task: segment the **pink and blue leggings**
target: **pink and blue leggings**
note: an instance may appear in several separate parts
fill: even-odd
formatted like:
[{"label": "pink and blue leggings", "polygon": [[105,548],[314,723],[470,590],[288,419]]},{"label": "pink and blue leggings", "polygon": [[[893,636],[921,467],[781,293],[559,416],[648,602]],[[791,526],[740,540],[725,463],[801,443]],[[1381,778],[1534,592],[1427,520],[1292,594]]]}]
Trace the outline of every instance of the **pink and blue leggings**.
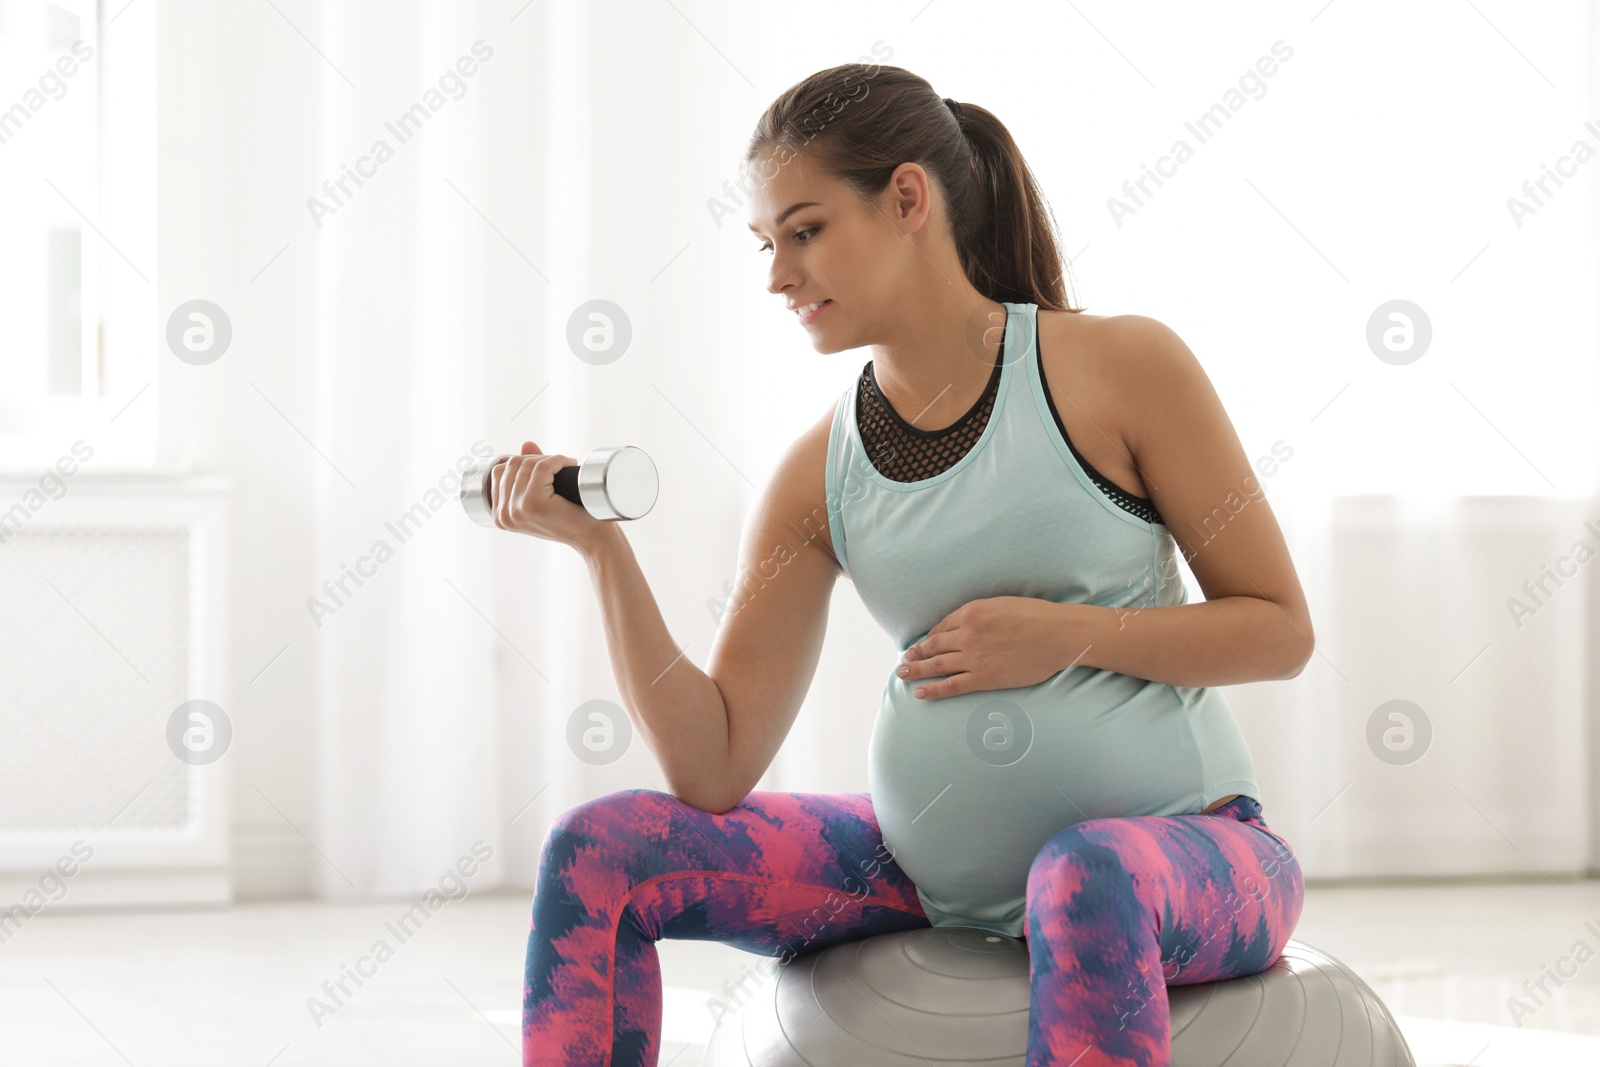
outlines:
[{"label": "pink and blue leggings", "polygon": [[[717,941],[765,956],[790,956],[845,941],[930,925],[912,884],[885,847],[868,793],[753,792],[721,816],[703,812],[662,791],[626,788],[577,805],[555,820],[544,843],[536,886],[524,976],[523,1067],[653,1067],[658,1061],[663,986],[654,942],[664,938]],[[1254,975],[1275,962],[1300,917],[1305,883],[1289,843],[1267,827],[1256,799],[1242,796],[1210,814],[1097,818],[1069,825],[1049,839],[1032,862],[1026,888],[1024,939],[1031,959],[1027,1067],[1168,1067],[1171,1039],[1166,987]]]}]

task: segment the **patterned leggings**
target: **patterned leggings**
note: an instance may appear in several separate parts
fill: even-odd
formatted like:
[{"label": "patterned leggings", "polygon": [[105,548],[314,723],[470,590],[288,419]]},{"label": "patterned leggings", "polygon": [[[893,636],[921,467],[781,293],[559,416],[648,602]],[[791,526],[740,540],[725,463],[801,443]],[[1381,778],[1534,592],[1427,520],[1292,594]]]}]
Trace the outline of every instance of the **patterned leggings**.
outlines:
[{"label": "patterned leggings", "polygon": [[[836,943],[929,925],[912,884],[884,845],[868,793],[753,792],[723,815],[711,815],[657,790],[625,789],[586,802],[560,815],[545,839],[534,897],[526,963],[522,1030],[524,1067],[655,1067],[664,1001],[655,942],[664,938],[717,941],[766,956],[790,956]],[[1025,941],[1031,960],[1027,1067],[1168,1067],[1171,1041],[1167,987],[1259,974],[1277,959],[1300,916],[1305,883],[1289,843],[1266,826],[1258,801],[1244,795],[1210,814],[1097,818],[1069,825],[1046,841],[1031,865],[1026,887]]]}]

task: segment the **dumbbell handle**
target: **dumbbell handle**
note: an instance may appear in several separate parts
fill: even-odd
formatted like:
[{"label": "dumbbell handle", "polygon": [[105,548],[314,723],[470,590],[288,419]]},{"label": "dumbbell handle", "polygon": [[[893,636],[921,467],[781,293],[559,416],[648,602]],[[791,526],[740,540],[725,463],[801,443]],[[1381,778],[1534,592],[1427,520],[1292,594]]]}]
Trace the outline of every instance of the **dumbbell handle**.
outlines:
[{"label": "dumbbell handle", "polygon": [[[614,446],[594,450],[578,465],[567,465],[556,472],[553,488],[556,494],[584,508],[597,518],[604,520],[629,520],[642,517],[652,509],[658,493],[658,479],[655,467],[645,452],[635,446]],[[512,456],[507,454],[474,464],[463,473],[460,494],[463,506],[472,520],[491,528],[496,525],[493,512],[493,470]]]},{"label": "dumbbell handle", "polygon": [[579,489],[578,476],[580,469],[580,465],[569,465],[563,467],[556,472],[553,486],[555,493],[582,507],[583,502]]}]

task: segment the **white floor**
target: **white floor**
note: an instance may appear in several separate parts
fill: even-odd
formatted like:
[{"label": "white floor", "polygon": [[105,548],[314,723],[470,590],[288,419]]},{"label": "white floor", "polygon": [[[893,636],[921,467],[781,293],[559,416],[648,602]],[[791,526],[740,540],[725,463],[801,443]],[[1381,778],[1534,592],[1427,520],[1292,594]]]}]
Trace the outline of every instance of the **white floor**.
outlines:
[{"label": "white floor", "polygon": [[[43,912],[0,947],[0,1064],[36,1067],[217,1067],[517,1064],[521,980],[529,911],[528,894],[477,895],[445,906],[403,944],[389,928],[407,902],[350,907],[290,901],[209,911],[95,915]],[[1600,1063],[1600,935],[1600,880],[1580,883],[1338,888],[1313,887],[1294,937],[1342,959],[1373,986],[1400,1021],[1420,1064],[1557,1066]],[[759,958],[718,944],[667,941],[659,945],[667,990],[662,1067],[698,1065],[712,1023],[706,1002]],[[381,939],[397,948],[333,1013],[314,1020],[307,1001],[322,992]],[[1566,956],[1581,964],[1518,1028],[1507,1003],[1515,995],[1536,1006],[1521,987]]]}]

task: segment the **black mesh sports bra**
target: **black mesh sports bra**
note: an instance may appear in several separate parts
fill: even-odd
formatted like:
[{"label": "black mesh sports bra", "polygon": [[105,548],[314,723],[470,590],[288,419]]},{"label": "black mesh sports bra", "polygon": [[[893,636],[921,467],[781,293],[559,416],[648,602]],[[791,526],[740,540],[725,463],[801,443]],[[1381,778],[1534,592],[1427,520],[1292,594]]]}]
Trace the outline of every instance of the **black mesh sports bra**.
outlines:
[{"label": "black mesh sports bra", "polygon": [[[958,421],[938,430],[921,430],[905,422],[893,409],[877,385],[871,360],[865,364],[858,383],[857,426],[866,450],[875,468],[887,478],[900,482],[912,482],[932,477],[952,467],[981,437],[993,409],[1001,376],[1001,365],[997,359],[984,393]],[[1162,523],[1151,499],[1128,493],[1095,470],[1073,445],[1047,388],[1046,398],[1058,432],[1086,473],[1117,505],[1147,522]],[[1044,378],[1038,344],[1035,344],[1041,382]],[[998,352],[1004,352],[1003,334]]]}]

